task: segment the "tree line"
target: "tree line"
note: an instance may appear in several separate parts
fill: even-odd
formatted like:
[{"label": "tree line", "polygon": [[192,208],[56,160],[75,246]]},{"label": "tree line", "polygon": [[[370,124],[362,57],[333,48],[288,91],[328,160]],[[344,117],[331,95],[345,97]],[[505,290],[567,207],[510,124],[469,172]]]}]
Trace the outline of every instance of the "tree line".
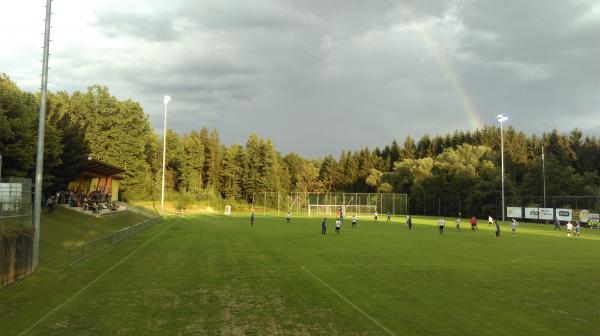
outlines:
[{"label": "tree line", "polygon": [[[484,214],[494,211],[500,192],[500,129],[491,125],[474,131],[459,131],[444,135],[425,135],[417,140],[407,135],[402,143],[395,141],[381,148],[342,151],[339,156],[330,155],[317,159],[307,159],[295,153],[281,154],[270,139],[251,134],[244,144],[223,145],[217,130],[200,126],[188,133],[180,134],[167,130],[166,185],[171,195],[186,194],[201,200],[232,200],[251,203],[254,195],[267,191],[286,193],[291,191],[312,192],[342,191],[351,192],[391,192],[408,194],[411,200],[426,202],[441,197],[460,199],[473,213]],[[46,190],[61,189],[80,172],[85,158],[90,157],[127,169],[121,187],[125,199],[155,199],[161,184],[162,138],[154,132],[145,113],[138,103],[130,100],[121,101],[111,95],[107,87],[95,85],[82,92],[56,92],[48,94],[44,185]],[[528,135],[509,126],[505,130],[505,176],[506,196],[513,197],[542,194],[542,145],[545,153],[546,191],[548,195],[600,196],[600,139],[594,136],[585,136],[577,128],[565,134],[554,130],[540,135]],[[4,160],[3,176],[33,176],[35,169],[35,147],[39,96],[22,90],[5,75],[0,77],[0,153]],[[411,203],[411,209],[419,205]]]}]

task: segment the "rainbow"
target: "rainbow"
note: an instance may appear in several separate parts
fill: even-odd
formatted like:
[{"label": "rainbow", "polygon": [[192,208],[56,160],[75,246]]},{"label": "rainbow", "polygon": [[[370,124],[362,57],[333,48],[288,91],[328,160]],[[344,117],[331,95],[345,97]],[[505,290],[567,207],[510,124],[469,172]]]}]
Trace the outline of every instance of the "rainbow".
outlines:
[{"label": "rainbow", "polygon": [[427,48],[431,51],[436,61],[446,74],[455,93],[467,115],[472,126],[476,129],[482,129],[484,124],[480,116],[477,112],[473,99],[468,95],[460,78],[456,71],[445,55],[442,46],[437,40],[423,25],[419,23],[416,17],[410,9],[404,5],[400,7],[402,14],[411,22],[410,27],[418,34],[425,44]]}]

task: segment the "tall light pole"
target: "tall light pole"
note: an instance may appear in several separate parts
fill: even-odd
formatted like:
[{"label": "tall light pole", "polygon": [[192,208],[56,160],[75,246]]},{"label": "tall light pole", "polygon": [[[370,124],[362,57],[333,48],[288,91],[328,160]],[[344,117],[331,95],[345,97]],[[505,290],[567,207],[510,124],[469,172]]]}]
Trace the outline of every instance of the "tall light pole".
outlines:
[{"label": "tall light pole", "polygon": [[542,163],[543,181],[543,204],[545,209],[546,207],[546,189],[545,170],[545,160],[544,149],[544,145],[542,144],[541,150],[542,148],[542,153],[541,158],[542,156]]},{"label": "tall light pole", "polygon": [[163,136],[163,149],[162,172],[162,176],[161,199],[161,215],[164,215],[164,198],[165,176],[165,168],[166,154],[166,150],[167,118],[167,104],[171,101],[171,97],[167,95],[163,96],[164,109],[164,113]]},{"label": "tall light pole", "polygon": [[49,49],[50,36],[51,0],[46,0],[46,6],[45,29],[44,37],[43,58],[40,101],[38,128],[37,151],[36,165],[35,182],[34,207],[33,212],[34,231],[33,252],[33,269],[37,269],[39,262],[39,243],[40,233],[41,211],[42,192],[43,170],[44,148],[45,129],[46,107],[46,100],[48,77]]},{"label": "tall light pole", "polygon": [[500,122],[501,140],[501,166],[502,200],[502,222],[506,221],[505,220],[505,198],[504,177],[504,163],[503,136],[503,122],[507,121],[509,117],[505,114],[501,114],[496,116],[496,119]]}]

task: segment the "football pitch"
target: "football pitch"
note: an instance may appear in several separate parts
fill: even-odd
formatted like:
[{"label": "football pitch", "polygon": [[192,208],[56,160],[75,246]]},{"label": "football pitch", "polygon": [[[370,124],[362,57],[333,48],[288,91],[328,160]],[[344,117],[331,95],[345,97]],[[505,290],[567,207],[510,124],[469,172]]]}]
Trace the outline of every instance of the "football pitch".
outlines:
[{"label": "football pitch", "polygon": [[344,219],[340,236],[335,235],[333,218],[328,218],[328,234],[321,235],[321,218],[295,217],[289,225],[282,216],[257,216],[255,225],[251,228],[248,216],[197,215],[182,217],[167,217],[165,221],[78,264],[60,271],[52,281],[44,282],[43,276],[35,276],[0,291],[2,335],[600,335],[600,231],[584,229],[580,238],[566,238],[564,226],[559,233],[550,225],[520,224],[515,238],[511,237],[509,224],[503,225],[501,239],[494,238],[494,229],[482,222],[474,233],[464,219],[461,232],[455,232],[453,219],[447,219],[446,235],[439,236],[434,218],[414,218],[415,226],[410,232],[401,217],[388,224],[384,219],[376,223],[369,218],[359,218],[358,229],[352,229],[349,218]]}]

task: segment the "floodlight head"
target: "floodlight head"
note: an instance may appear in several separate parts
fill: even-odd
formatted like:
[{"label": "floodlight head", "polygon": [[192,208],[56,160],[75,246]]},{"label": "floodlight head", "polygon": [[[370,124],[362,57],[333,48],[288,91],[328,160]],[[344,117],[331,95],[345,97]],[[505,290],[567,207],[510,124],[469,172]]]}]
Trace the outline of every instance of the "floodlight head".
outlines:
[{"label": "floodlight head", "polygon": [[169,95],[165,95],[163,99],[163,103],[166,104],[167,104],[172,100],[170,96]]},{"label": "floodlight head", "polygon": [[496,116],[496,118],[500,123],[504,122],[508,120],[508,115],[504,114],[500,114]]}]

